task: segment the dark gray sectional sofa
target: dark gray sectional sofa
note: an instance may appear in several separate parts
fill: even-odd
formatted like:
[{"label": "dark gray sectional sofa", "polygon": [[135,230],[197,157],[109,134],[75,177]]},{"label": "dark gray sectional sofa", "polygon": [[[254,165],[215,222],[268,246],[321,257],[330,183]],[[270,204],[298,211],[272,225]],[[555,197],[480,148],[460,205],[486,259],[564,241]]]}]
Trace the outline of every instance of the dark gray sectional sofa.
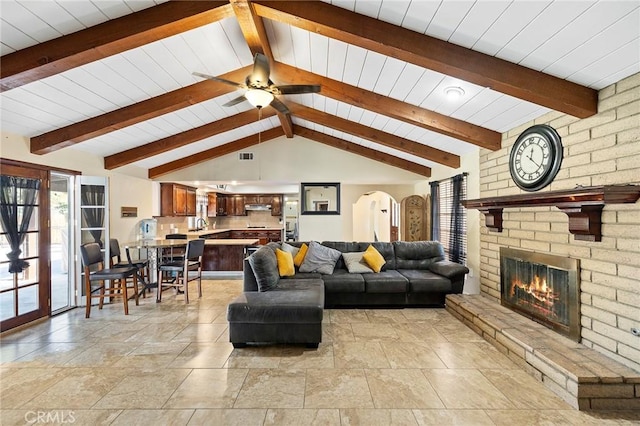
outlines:
[{"label": "dark gray sectional sofa", "polygon": [[[256,251],[244,262],[244,293],[228,304],[228,315],[230,340],[237,348],[251,342],[303,343],[315,348],[321,340],[322,309],[326,307],[394,307],[417,306],[444,306],[445,296],[452,293],[462,293],[465,275],[470,271],[465,266],[445,260],[442,245],[438,241],[399,242],[322,242],[321,244],[343,253],[363,252],[372,244],[385,259],[385,263],[380,273],[349,273],[342,257],[337,260],[332,274],[300,273],[297,267],[295,276],[279,278],[275,251],[281,243],[270,243]],[[259,291],[258,279],[264,288],[266,278],[273,285],[269,291]],[[300,248],[302,242],[289,243]]]}]

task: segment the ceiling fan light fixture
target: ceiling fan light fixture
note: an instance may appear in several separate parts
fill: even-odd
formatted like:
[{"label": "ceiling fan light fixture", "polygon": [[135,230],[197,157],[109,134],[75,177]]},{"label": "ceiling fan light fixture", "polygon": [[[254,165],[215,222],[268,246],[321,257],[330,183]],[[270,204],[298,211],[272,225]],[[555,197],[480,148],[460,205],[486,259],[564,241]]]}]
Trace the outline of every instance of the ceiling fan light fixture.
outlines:
[{"label": "ceiling fan light fixture", "polygon": [[461,87],[455,86],[449,86],[444,89],[444,91],[448,99],[452,101],[458,100],[464,96],[465,92]]},{"label": "ceiling fan light fixture", "polygon": [[262,108],[269,105],[274,99],[274,95],[267,91],[259,89],[249,89],[245,94],[245,96],[252,105],[257,108]]}]

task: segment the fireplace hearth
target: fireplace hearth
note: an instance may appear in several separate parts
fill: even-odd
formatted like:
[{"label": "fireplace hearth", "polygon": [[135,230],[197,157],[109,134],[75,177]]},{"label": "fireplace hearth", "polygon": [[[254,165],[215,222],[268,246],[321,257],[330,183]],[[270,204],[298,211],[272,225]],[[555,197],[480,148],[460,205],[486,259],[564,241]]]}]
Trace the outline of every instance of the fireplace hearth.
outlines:
[{"label": "fireplace hearth", "polygon": [[570,258],[507,248],[502,247],[500,251],[501,279],[501,304],[554,330],[578,342],[580,341],[579,276],[579,260]]}]

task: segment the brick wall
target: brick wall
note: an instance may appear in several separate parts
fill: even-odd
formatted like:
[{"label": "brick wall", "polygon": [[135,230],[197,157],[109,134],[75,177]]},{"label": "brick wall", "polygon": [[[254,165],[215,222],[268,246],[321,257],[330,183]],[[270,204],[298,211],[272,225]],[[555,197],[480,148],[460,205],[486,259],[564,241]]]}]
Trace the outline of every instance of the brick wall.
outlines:
[{"label": "brick wall", "polygon": [[[576,241],[568,230],[568,217],[554,207],[504,209],[502,233],[487,231],[482,217],[480,238],[481,252],[481,294],[500,300],[500,280],[499,247],[504,246],[577,258],[581,260],[581,342],[640,372],[640,337],[632,336],[630,327],[640,328],[640,201],[633,204],[605,206],[602,217],[602,242]],[[554,112],[504,133],[500,150],[493,152],[483,149],[480,154],[480,198],[523,193],[512,181],[508,167],[510,148],[522,131],[534,124],[548,124],[554,127],[562,138],[564,157],[561,169],[553,183],[542,191],[569,189],[577,185],[588,186],[631,183],[640,185],[640,73],[600,90],[598,114],[584,120]]]}]

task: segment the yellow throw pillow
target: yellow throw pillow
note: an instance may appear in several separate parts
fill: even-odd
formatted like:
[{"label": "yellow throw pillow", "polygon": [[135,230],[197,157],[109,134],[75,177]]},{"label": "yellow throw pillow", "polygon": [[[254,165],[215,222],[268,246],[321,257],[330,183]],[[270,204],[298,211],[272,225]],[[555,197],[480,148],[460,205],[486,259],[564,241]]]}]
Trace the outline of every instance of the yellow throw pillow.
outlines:
[{"label": "yellow throw pillow", "polygon": [[295,275],[295,271],[293,258],[291,253],[284,251],[280,249],[276,249],[276,255],[279,273],[280,277],[292,276]]},{"label": "yellow throw pillow", "polygon": [[308,246],[304,243],[303,243],[298,252],[294,258],[294,265],[298,267],[300,267],[300,266],[304,260],[304,258],[306,255],[308,248]]},{"label": "yellow throw pillow", "polygon": [[381,269],[386,262],[383,256],[377,251],[373,245],[369,245],[366,251],[364,252],[363,259],[367,264],[374,272],[379,273]]}]

